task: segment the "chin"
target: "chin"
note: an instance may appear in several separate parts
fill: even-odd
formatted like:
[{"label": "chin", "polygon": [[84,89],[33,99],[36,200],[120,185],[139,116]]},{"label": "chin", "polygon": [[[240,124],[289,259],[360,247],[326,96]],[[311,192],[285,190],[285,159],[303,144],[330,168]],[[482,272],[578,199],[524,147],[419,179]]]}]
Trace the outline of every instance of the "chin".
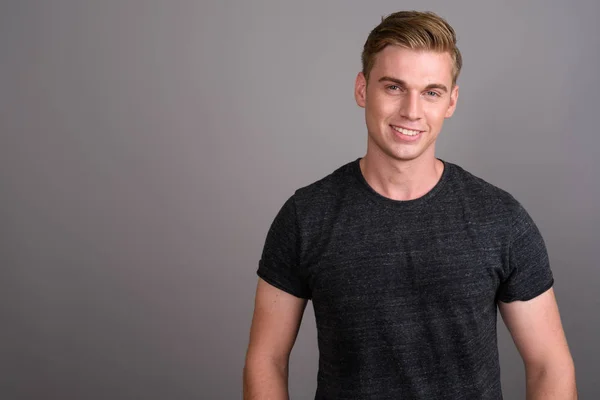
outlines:
[{"label": "chin", "polygon": [[392,152],[387,152],[385,153],[388,157],[393,159],[397,161],[411,161],[417,159],[422,154],[420,153],[402,153],[391,151]]}]

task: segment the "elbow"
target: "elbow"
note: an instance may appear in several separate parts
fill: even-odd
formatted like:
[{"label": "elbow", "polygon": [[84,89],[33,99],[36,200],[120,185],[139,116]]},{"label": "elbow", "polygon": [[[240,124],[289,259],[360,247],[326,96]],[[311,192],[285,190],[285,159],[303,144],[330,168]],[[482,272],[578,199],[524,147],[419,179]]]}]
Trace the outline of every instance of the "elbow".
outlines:
[{"label": "elbow", "polygon": [[287,361],[277,360],[271,357],[258,354],[253,354],[249,353],[246,358],[243,373],[243,395],[245,400],[257,400],[265,398],[287,400],[288,398],[287,386],[288,372],[288,365]]},{"label": "elbow", "polygon": [[280,356],[273,354],[256,350],[249,349],[246,356],[245,362],[244,371],[249,370],[249,371],[266,369],[271,370],[276,370],[282,373],[287,373],[289,362],[289,356],[281,355]]},{"label": "elbow", "polygon": [[560,399],[577,400],[577,395],[575,369],[571,356],[540,363],[530,363],[526,364],[527,395],[527,400],[544,399]]}]

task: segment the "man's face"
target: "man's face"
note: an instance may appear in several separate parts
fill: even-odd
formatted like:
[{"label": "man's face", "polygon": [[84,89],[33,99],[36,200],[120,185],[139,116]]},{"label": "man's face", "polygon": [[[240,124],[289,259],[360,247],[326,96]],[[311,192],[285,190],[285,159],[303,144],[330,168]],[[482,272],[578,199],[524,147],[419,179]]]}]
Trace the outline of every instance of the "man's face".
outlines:
[{"label": "man's face", "polygon": [[376,55],[375,63],[370,73],[368,84],[362,72],[358,74],[355,86],[355,95],[357,104],[365,109],[369,146],[368,150],[399,161],[435,159],[435,141],[442,127],[445,118],[449,118],[454,112],[458,95],[458,86],[452,87],[452,60],[450,54],[427,51],[416,51],[397,46],[389,45]]}]

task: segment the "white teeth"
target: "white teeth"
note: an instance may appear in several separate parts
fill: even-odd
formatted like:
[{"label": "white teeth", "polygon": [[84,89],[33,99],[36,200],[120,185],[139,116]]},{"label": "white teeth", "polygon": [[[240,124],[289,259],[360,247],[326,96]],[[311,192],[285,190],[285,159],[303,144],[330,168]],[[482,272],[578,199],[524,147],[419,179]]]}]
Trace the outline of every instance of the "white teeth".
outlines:
[{"label": "white teeth", "polygon": [[409,130],[402,128],[394,126],[392,126],[393,129],[405,135],[411,136],[415,136],[419,134],[421,132],[417,131]]}]

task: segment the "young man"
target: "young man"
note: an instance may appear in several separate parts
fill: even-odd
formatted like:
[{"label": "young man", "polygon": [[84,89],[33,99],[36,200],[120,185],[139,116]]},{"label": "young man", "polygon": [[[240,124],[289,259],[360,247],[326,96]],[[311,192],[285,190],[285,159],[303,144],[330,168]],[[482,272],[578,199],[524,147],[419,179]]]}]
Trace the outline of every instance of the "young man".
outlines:
[{"label": "young man", "polygon": [[510,194],[435,156],[435,143],[445,118],[452,117],[460,91],[456,83],[462,63],[454,31],[445,21],[433,13],[399,12],[386,17],[369,35],[362,54],[363,71],[358,74],[355,85],[356,102],[365,109],[368,138],[366,156],[345,165],[321,180],[299,190],[283,205],[268,233],[258,271],[259,279],[244,375],[244,399],[287,399],[288,361],[308,299],[312,299],[317,325],[320,358],[316,399],[502,399],[495,320],[499,309],[526,366],[527,399],[576,399],[573,362],[564,335],[552,287],[553,280],[543,239],[527,212]]}]

